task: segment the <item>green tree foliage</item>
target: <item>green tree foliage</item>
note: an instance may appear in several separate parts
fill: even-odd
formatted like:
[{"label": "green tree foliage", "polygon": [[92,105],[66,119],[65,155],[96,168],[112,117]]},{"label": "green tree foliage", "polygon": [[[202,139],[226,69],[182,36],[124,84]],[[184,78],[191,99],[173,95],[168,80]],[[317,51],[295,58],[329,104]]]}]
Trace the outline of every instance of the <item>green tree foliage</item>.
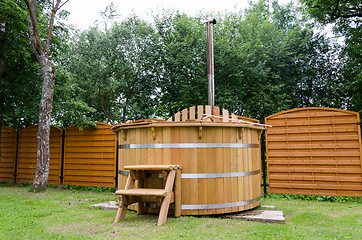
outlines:
[{"label": "green tree foliage", "polygon": [[[201,19],[207,19],[207,15],[192,17],[177,11],[165,11],[154,17],[154,25],[148,24],[133,16],[103,31],[98,27],[81,32],[74,41],[66,58],[70,60],[64,64],[76,88],[74,95],[94,110],[83,114],[99,121],[115,122],[156,116],[161,117],[168,117],[178,111],[191,106],[207,104],[206,49],[206,29]],[[339,46],[321,34],[314,33],[314,27],[307,18],[303,9],[292,5],[280,6],[275,2],[271,5],[264,0],[251,5],[245,12],[225,13],[217,15],[218,23],[214,26],[215,64],[215,82],[216,104],[235,113],[260,119],[274,113],[292,108],[314,106],[347,108],[352,105],[345,84],[341,77],[343,64],[338,60]]]},{"label": "green tree foliage", "polygon": [[308,19],[303,16],[303,11],[290,4],[286,6],[281,6],[274,2],[271,8],[264,0],[252,5],[244,14],[236,13],[219,17],[224,20],[216,27],[215,48],[215,60],[216,100],[217,104],[238,114],[261,119],[271,114],[292,108],[313,106],[342,107],[344,100],[344,94],[334,87],[340,85],[333,55],[332,43],[322,35],[313,33],[313,27],[307,24]]},{"label": "green tree foliage", "polygon": [[6,27],[5,31],[0,32],[1,40],[0,50],[1,54],[4,58],[4,69],[0,77],[0,95],[2,95],[2,100],[3,107],[0,115],[3,115],[2,124],[11,127],[18,129],[31,125],[37,122],[38,114],[38,109],[37,104],[40,99],[39,67],[37,65],[36,59],[33,55],[30,43],[28,39],[28,33],[27,14],[24,2],[15,0],[2,0],[0,3],[0,22],[4,22]]},{"label": "green tree foliage", "polygon": [[72,44],[66,56],[64,67],[70,73],[74,87],[74,96],[71,97],[84,101],[85,104],[94,110],[84,114],[95,120],[113,123],[130,119],[144,118],[153,114],[155,87],[155,78],[153,72],[151,71],[154,66],[152,63],[154,40],[154,32],[152,28],[149,24],[135,16],[132,16],[119,24],[114,24],[110,29],[100,30],[98,26],[82,32],[76,36],[75,44]]},{"label": "green tree foliage", "polygon": [[336,20],[341,21],[346,19],[358,17],[362,17],[362,2],[358,0],[301,0],[301,2],[308,6],[308,11],[320,21],[324,23],[328,23]]},{"label": "green tree foliage", "polygon": [[[53,124],[64,128],[75,124],[82,126],[90,125],[95,121],[113,123],[152,117],[168,117],[186,107],[207,104],[206,49],[206,28],[202,21],[211,17],[203,12],[198,16],[192,17],[177,11],[165,11],[154,17],[154,23],[150,24],[133,15],[117,24],[114,20],[115,14],[111,5],[102,15],[107,24],[101,22],[95,27],[76,33],[71,40],[66,26],[59,25],[54,36],[53,57],[58,69],[54,99]],[[245,11],[221,13],[216,16],[217,22],[214,28],[215,62],[215,83],[216,105],[227,109],[234,113],[260,119],[280,111],[299,107],[318,106],[342,108],[356,110],[361,109],[360,45],[361,31],[355,26],[345,25],[338,30],[346,37],[346,47],[340,46],[324,35],[316,32],[315,27],[303,8],[296,7],[291,4],[283,6],[265,1],[251,4]],[[18,115],[13,119],[19,119],[22,111],[17,111]],[[21,101],[13,100],[14,104]]]},{"label": "green tree foliage", "polygon": [[332,24],[335,34],[344,36],[344,46],[339,57],[341,63],[342,75],[345,90],[348,92],[347,100],[347,107],[352,110],[362,113],[362,51],[362,2],[358,0],[301,0],[307,7],[308,12],[319,22],[325,25]]},{"label": "green tree foliage", "polygon": [[205,28],[201,21],[201,17],[192,18],[177,11],[173,12],[165,12],[160,16],[155,16],[156,33],[158,38],[156,58],[156,62],[157,68],[155,73],[158,78],[158,85],[160,92],[158,95],[160,102],[157,111],[157,115],[167,117],[184,108],[201,104],[206,106],[207,102],[207,89],[206,66],[206,39]]}]

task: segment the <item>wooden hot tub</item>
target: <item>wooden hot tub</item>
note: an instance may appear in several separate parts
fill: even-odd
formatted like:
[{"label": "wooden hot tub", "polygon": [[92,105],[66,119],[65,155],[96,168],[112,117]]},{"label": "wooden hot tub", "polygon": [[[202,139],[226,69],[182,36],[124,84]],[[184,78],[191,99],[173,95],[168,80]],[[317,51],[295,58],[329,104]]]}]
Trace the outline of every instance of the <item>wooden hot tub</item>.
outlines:
[{"label": "wooden hot tub", "polygon": [[[196,120],[191,118],[191,120],[169,122],[160,120],[143,120],[127,123],[118,124],[113,129],[117,135],[118,143],[118,165],[119,173],[118,188],[123,190],[127,177],[123,166],[132,165],[150,165],[175,164],[182,165],[181,184],[181,215],[204,215],[229,213],[247,210],[258,206],[261,194],[260,181],[260,135],[264,127],[258,125],[220,120],[216,122]],[[158,188],[162,183],[162,178],[155,177],[155,182],[148,188]],[[154,205],[150,204],[146,206],[145,212],[158,212]]]}]

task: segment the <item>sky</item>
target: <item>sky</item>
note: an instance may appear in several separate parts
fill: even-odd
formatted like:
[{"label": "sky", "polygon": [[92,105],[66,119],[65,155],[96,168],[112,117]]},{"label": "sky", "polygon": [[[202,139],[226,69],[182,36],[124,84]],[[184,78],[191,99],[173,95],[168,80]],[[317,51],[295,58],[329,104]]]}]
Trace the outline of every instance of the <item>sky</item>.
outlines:
[{"label": "sky", "polygon": [[[71,0],[62,7],[64,9],[70,12],[68,23],[75,25],[81,29],[86,29],[94,24],[95,20],[101,20],[99,12],[105,10],[105,8],[113,2],[117,9],[117,12],[120,16],[120,20],[124,19],[133,13],[140,17],[140,18],[150,22],[152,21],[152,12],[156,13],[160,12],[163,8],[168,9],[176,9],[191,15],[194,15],[201,11],[208,12],[217,12],[232,11],[241,9],[245,9],[248,5],[249,0],[202,0]],[[296,0],[278,0],[279,4],[286,4],[292,1],[298,1]]]}]

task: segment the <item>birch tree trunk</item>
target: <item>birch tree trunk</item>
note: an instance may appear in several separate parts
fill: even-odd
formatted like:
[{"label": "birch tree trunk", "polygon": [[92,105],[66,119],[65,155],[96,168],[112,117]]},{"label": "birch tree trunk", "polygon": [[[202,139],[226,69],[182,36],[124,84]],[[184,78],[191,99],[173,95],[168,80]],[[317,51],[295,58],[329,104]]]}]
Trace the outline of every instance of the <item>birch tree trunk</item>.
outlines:
[{"label": "birch tree trunk", "polygon": [[37,18],[37,0],[24,0],[27,6],[29,15],[29,31],[31,44],[42,72],[42,88],[41,99],[39,107],[39,120],[37,138],[37,163],[36,172],[33,181],[32,191],[43,190],[45,192],[49,174],[49,169],[50,151],[49,144],[50,130],[52,106],[54,89],[55,75],[55,67],[50,60],[49,49],[54,20],[56,13],[67,1],[61,4],[61,0],[53,1],[52,10],[46,40],[44,44],[40,39]]},{"label": "birch tree trunk", "polygon": [[55,73],[55,68],[50,61],[48,54],[45,52],[40,55],[36,57],[40,65],[42,73],[42,82],[43,80],[41,99],[39,107],[39,118],[37,138],[37,163],[36,172],[33,181],[33,192],[37,189],[46,191],[46,185],[48,180],[49,170],[50,150],[49,145],[50,131],[52,106],[54,89]]}]

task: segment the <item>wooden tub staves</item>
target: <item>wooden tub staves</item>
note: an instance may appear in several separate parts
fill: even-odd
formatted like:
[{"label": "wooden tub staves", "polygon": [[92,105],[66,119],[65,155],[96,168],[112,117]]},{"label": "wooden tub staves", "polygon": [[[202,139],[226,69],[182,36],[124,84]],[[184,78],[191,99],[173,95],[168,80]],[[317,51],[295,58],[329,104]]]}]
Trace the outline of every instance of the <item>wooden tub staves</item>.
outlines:
[{"label": "wooden tub staves", "polygon": [[[226,112],[219,118],[215,117],[207,118],[208,109],[206,106],[206,120],[198,120],[192,117],[191,111],[195,113],[195,108],[183,113],[184,117],[176,116],[176,121],[164,121],[151,119],[119,124],[113,128],[117,136],[118,142],[118,160],[119,173],[118,188],[123,190],[127,177],[123,166],[132,165],[182,165],[181,184],[181,215],[204,215],[230,213],[247,210],[258,206],[261,194],[260,183],[260,135],[264,127],[257,124],[250,124],[235,116],[230,121]],[[147,188],[162,188],[162,179],[155,175],[153,180]],[[154,205],[150,204],[145,207],[145,212],[158,212]],[[201,107],[197,110],[200,116]]]}]

